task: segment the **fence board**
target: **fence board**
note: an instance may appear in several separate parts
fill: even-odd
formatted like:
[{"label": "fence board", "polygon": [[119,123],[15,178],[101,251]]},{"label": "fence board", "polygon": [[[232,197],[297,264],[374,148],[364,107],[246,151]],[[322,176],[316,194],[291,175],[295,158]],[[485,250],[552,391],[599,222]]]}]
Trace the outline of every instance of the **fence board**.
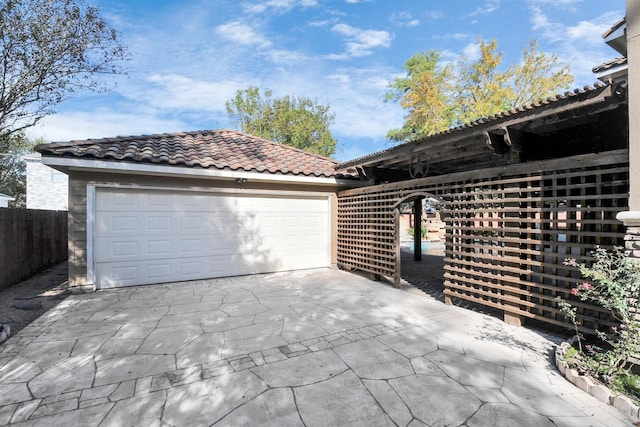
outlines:
[{"label": "fence board", "polygon": [[0,290],[25,279],[46,268],[67,259],[68,255],[67,242],[67,211],[59,211],[13,209],[1,208],[0,213]]}]

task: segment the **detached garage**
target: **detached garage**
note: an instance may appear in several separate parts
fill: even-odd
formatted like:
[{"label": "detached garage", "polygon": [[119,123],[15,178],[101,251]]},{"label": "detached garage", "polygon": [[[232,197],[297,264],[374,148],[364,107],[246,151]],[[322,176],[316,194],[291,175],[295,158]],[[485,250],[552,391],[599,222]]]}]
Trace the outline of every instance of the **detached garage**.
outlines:
[{"label": "detached garage", "polygon": [[87,290],[314,268],[328,267],[336,263],[335,218],[336,192],[359,183],[353,176],[336,174],[334,160],[234,131],[210,131],[79,141],[38,145],[36,149],[43,154],[43,163],[69,174],[69,280],[71,285]]}]

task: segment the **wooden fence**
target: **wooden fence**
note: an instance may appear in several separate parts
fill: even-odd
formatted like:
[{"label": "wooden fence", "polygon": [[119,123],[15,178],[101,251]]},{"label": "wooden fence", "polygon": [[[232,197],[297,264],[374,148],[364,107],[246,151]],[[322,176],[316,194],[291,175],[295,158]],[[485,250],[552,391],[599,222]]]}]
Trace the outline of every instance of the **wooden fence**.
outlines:
[{"label": "wooden fence", "polygon": [[[507,321],[516,322],[529,318],[557,325],[568,325],[556,305],[556,297],[570,298],[571,286],[581,280],[577,269],[562,264],[568,256],[582,262],[589,261],[596,244],[605,247],[624,246],[625,227],[614,218],[618,212],[627,210],[629,177],[628,150],[606,152],[446,175],[349,190],[340,193],[338,201],[338,265],[350,269],[355,269],[399,280],[401,273],[397,203],[416,197],[434,196],[440,200],[439,210],[446,225],[444,291],[447,301],[466,300],[503,310]],[[575,301],[585,331],[610,323],[604,313],[594,307]]]},{"label": "wooden fence", "polygon": [[13,209],[1,208],[0,213],[0,290],[27,278],[48,267],[68,258],[67,241],[67,211],[57,211]]}]

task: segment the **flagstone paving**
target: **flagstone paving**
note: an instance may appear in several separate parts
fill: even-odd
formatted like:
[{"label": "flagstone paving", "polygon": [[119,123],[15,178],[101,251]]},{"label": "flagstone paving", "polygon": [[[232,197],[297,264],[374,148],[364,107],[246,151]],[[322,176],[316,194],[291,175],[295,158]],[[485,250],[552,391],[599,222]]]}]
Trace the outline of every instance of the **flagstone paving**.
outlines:
[{"label": "flagstone paving", "polygon": [[509,326],[495,318],[443,304],[407,285],[399,289],[346,272],[325,269],[125,288],[71,296],[0,346],[0,425],[33,426],[235,426],[240,425],[309,426],[357,425],[366,426],[631,426],[634,421],[569,384],[554,368],[551,356],[558,339],[528,329]]}]

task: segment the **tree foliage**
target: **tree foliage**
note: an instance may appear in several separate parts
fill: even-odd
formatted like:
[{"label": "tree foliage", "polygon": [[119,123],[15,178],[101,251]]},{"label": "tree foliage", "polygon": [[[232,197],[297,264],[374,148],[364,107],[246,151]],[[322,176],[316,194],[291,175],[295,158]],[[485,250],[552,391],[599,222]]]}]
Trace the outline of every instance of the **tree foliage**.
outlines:
[{"label": "tree foliage", "polygon": [[117,33],[101,15],[99,9],[86,5],[83,0],[0,0],[0,136],[15,133],[33,125],[44,116],[53,113],[54,106],[81,90],[101,91],[107,89],[100,75],[124,73],[121,62],[128,59],[126,48],[121,44]]},{"label": "tree foliage", "polygon": [[0,136],[0,192],[13,197],[16,199],[10,205],[14,207],[24,207],[26,200],[26,164],[22,157],[32,151],[33,146],[37,143],[26,138],[23,132],[15,132],[9,135]]},{"label": "tree foliage", "polygon": [[522,48],[522,61],[505,69],[501,66],[503,55],[495,39],[488,43],[478,38],[479,58],[474,60],[463,57],[455,64],[445,64],[437,51],[417,53],[408,60],[404,67],[407,73],[406,77],[396,78],[390,85],[385,100],[397,102],[407,111],[403,128],[390,130],[386,137],[395,141],[415,139],[441,132],[455,126],[527,104],[552,95],[561,90],[569,88],[573,80],[569,66],[560,62],[557,56],[540,52],[535,41],[530,42],[528,48]]},{"label": "tree foliage", "polygon": [[453,95],[453,87],[451,83],[453,68],[449,66],[439,66],[440,54],[434,51],[416,54],[408,60],[404,67],[407,73],[406,77],[396,79],[392,86],[394,90],[387,93],[385,100],[399,102],[402,107],[408,111],[405,124],[403,128],[390,131],[388,135],[390,139],[401,141],[411,137],[414,129],[420,129],[422,133],[431,134],[447,128],[454,118],[455,113],[449,100]]},{"label": "tree foliage", "polygon": [[335,117],[328,105],[322,105],[306,97],[286,96],[278,98],[274,97],[271,90],[266,89],[261,93],[259,88],[253,86],[242,90],[238,90],[234,98],[226,102],[226,109],[232,124],[244,132],[301,149],[313,153],[325,156],[330,156],[335,153],[336,141],[332,136],[329,127],[333,122]]}]

